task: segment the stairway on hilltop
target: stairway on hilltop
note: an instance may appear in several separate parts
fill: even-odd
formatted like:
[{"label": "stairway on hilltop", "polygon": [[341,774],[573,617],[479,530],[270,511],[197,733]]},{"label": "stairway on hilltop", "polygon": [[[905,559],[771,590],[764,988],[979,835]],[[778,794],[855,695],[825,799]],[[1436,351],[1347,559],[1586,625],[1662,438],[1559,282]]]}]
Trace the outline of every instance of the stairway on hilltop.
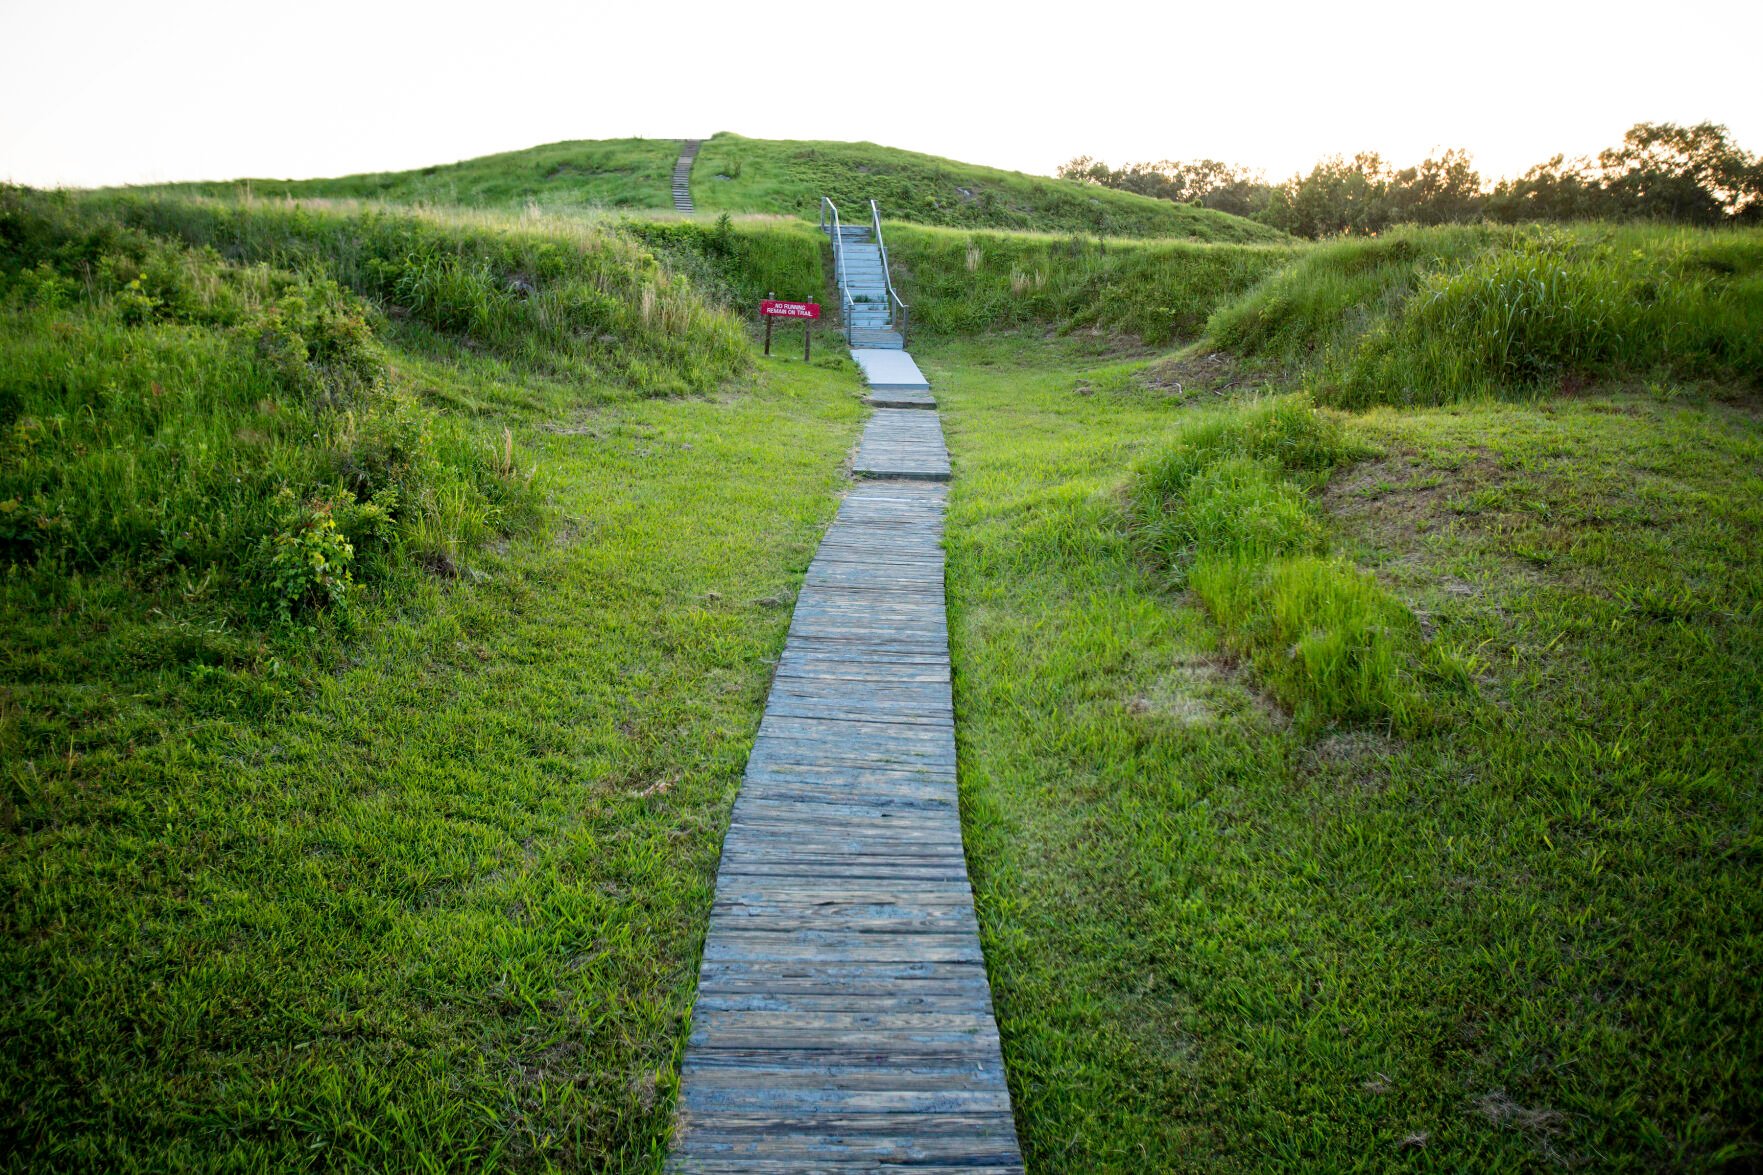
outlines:
[{"label": "stairway on hilltop", "polygon": [[676,211],[691,213],[696,210],[690,193],[690,176],[696,156],[701,146],[701,140],[684,140],[672,177],[672,197]]}]

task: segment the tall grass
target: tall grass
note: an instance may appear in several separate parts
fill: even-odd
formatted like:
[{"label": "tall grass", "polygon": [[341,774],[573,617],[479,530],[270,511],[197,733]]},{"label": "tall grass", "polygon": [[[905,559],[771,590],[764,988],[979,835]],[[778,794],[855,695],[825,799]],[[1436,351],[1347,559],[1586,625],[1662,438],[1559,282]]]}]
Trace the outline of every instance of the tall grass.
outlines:
[{"label": "tall grass", "polygon": [[750,361],[744,334],[730,314],[709,304],[688,279],[671,274],[651,253],[599,220],[477,211],[391,210],[377,206],[315,205],[278,201],[226,202],[122,195],[102,198],[104,206],[126,223],[217,249],[236,260],[324,274],[400,315],[540,373],[655,395],[706,391]]},{"label": "tall grass", "polygon": [[231,616],[255,609],[290,617],[322,605],[345,604],[350,582],[380,578],[410,559],[451,561],[490,536],[535,521],[538,501],[509,451],[498,458],[463,426],[423,408],[395,380],[364,305],[328,278],[267,266],[230,264],[212,250],[166,241],[68,198],[7,189],[0,199],[0,558],[47,579],[92,574],[133,576],[145,589],[169,581],[196,583]]},{"label": "tall grass", "polygon": [[827,239],[810,225],[798,220],[774,217],[732,217],[726,214],[709,223],[701,220],[622,220],[618,230],[658,254],[672,271],[689,275],[698,290],[742,317],[754,314],[759,300],[773,294],[782,299],[821,300],[827,293],[829,266]]},{"label": "tall grass", "polygon": [[1532,396],[1583,380],[1706,380],[1757,385],[1763,367],[1763,232],[1636,227],[1510,228],[1481,227],[1401,230],[1382,238],[1342,241],[1316,247],[1213,315],[1206,329],[1208,343],[1245,357],[1280,361],[1304,376],[1322,402],[1352,407],[1382,403],[1431,404],[1474,396]]}]

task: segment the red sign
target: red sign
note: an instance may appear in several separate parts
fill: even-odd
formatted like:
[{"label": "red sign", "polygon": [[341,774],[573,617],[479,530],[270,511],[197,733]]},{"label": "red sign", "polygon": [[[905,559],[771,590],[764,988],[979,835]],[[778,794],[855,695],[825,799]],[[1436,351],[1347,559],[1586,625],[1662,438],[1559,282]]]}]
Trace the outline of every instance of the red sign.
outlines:
[{"label": "red sign", "polygon": [[794,302],[770,300],[762,300],[760,308],[762,316],[804,319],[818,319],[821,314],[820,304],[809,302]]}]

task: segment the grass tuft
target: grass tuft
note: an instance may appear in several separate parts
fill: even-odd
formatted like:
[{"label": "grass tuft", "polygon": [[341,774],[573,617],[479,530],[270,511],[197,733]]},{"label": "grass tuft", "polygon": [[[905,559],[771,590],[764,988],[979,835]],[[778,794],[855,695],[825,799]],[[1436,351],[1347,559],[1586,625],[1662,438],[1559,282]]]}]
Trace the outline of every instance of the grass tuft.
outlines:
[{"label": "grass tuft", "polygon": [[1145,464],[1134,482],[1136,533],[1141,548],[1204,602],[1234,648],[1252,661],[1268,690],[1307,723],[1354,719],[1384,720],[1408,728],[1423,710],[1411,681],[1420,652],[1412,617],[1373,578],[1328,555],[1331,534],[1311,492],[1334,472],[1369,454],[1369,448],[1351,440],[1340,418],[1318,410],[1300,394],[1199,414],[1177,432],[1172,444]]}]

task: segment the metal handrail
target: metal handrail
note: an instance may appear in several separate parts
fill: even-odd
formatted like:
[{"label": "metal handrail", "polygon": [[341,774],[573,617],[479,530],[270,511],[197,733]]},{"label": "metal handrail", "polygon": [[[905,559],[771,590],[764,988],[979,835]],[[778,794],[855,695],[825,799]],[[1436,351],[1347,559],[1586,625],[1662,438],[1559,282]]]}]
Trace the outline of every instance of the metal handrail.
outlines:
[{"label": "metal handrail", "polygon": [[821,202],[821,219],[820,226],[823,231],[827,228],[829,211],[831,215],[832,237],[834,246],[836,282],[841,301],[840,306],[847,345],[852,345],[852,308],[854,304],[847,287],[845,266],[842,247],[843,240],[839,214],[836,205],[828,198],[823,196]]},{"label": "metal handrail", "polygon": [[909,315],[909,308],[899,296],[892,285],[890,265],[883,235],[877,202],[872,198],[870,203],[874,233],[880,255],[884,280],[890,298],[893,304],[898,307],[900,314],[899,331],[903,347],[905,345]]}]

